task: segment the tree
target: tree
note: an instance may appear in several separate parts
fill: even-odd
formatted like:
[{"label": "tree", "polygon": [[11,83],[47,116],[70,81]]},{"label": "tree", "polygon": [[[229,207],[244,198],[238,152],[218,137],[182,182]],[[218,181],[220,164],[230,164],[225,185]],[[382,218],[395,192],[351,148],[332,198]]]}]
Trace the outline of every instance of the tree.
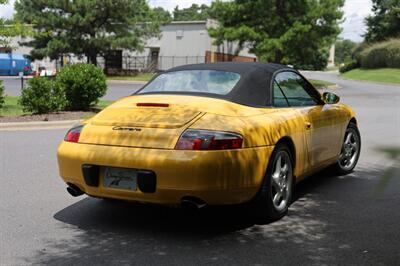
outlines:
[{"label": "tree", "polygon": [[343,40],[338,40],[335,44],[335,62],[339,64],[350,62],[352,59],[352,54],[354,50],[357,46],[357,43],[347,39]]},{"label": "tree", "polygon": [[[0,20],[0,46],[6,46],[4,45],[5,43],[4,39],[5,35],[4,33],[5,31],[5,22],[1,17]],[[7,0],[0,0],[0,9],[2,4],[3,5],[7,3]]]},{"label": "tree", "polygon": [[97,56],[105,56],[114,49],[143,50],[145,39],[159,35],[159,26],[161,22],[149,7],[146,0],[78,0],[70,1],[48,0],[17,0],[15,4],[18,19],[25,23],[33,24],[34,29],[38,34],[30,41],[23,44],[34,48],[29,55],[34,59],[40,59],[47,57],[57,60],[62,53],[72,53],[76,55],[85,55],[90,63],[97,65]]},{"label": "tree", "polygon": [[340,32],[339,23],[344,13],[339,9],[344,5],[344,0],[295,0],[291,1],[279,0],[267,0],[247,1],[237,0],[230,2],[224,2],[217,0],[212,5],[211,15],[219,21],[219,26],[209,30],[210,35],[215,38],[217,44],[221,44],[224,40],[231,41],[238,41],[239,49],[246,47],[262,61],[274,62],[293,65],[297,68],[310,69],[322,69],[326,66],[330,47]]},{"label": "tree", "polygon": [[210,7],[204,4],[200,5],[194,4],[192,4],[192,6],[188,8],[179,9],[179,8],[180,7],[176,6],[173,12],[173,15],[174,21],[203,21],[209,19]]},{"label": "tree", "polygon": [[[13,37],[21,35],[26,36],[30,35],[30,27],[27,27],[19,23],[12,20],[5,20],[1,18],[0,19],[0,47],[9,48],[11,49],[11,40]],[[1,5],[7,4],[8,0],[0,0],[0,7],[1,9]]]},{"label": "tree", "polygon": [[369,43],[375,42],[382,41],[389,38],[400,38],[400,0],[372,0],[373,4],[372,11],[373,15],[368,16],[365,20],[367,27],[367,31],[364,36],[366,41]]},{"label": "tree", "polygon": [[164,9],[161,7],[156,7],[152,9],[155,16],[156,17],[164,24],[166,24],[172,21],[172,17],[170,12],[169,11]]},{"label": "tree", "polygon": [[[9,41],[7,41],[7,39],[9,36],[7,27],[5,24],[5,20],[1,18],[0,19],[0,47],[7,47],[9,43]],[[7,4],[8,1],[6,0],[0,0],[0,7],[1,9],[1,5]]]}]

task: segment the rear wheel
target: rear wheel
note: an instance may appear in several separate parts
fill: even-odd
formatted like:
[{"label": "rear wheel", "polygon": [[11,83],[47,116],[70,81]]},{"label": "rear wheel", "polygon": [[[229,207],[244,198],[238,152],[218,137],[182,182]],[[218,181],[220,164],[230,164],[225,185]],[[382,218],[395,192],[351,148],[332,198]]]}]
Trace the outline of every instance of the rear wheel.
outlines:
[{"label": "rear wheel", "polygon": [[260,191],[254,200],[254,208],[253,210],[256,217],[260,222],[264,222],[278,220],[286,214],[292,200],[294,187],[292,156],[287,146],[279,143],[271,156],[264,181]]},{"label": "rear wheel", "polygon": [[351,122],[348,126],[346,130],[345,136],[343,142],[342,149],[337,162],[334,166],[336,171],[340,174],[347,174],[351,173],[357,164],[359,158],[361,147],[361,139],[359,131],[356,125]]}]

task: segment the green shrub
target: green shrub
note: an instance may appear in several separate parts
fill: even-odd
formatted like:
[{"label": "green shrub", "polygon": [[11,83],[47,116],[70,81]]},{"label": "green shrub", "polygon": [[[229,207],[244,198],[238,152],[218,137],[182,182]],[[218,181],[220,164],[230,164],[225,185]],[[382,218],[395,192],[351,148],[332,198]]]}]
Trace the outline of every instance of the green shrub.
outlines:
[{"label": "green shrub", "polygon": [[354,50],[357,46],[358,45],[354,42],[350,40],[346,39],[342,40],[340,40],[336,41],[335,46],[335,62],[338,64],[342,64],[348,62],[352,60],[352,55]]},{"label": "green shrub", "polygon": [[57,86],[61,88],[64,93],[66,101],[66,110],[86,110],[98,103],[100,98],[105,95],[107,89],[106,78],[101,69],[91,64],[76,64],[68,66],[61,70],[56,79]]},{"label": "green shrub", "polygon": [[342,73],[344,73],[354,69],[360,67],[360,65],[356,60],[352,60],[352,61],[346,63],[342,66],[339,68],[339,72]]},{"label": "green shrub", "polygon": [[27,83],[27,87],[23,89],[20,97],[19,102],[25,112],[31,112],[37,114],[41,114],[48,113],[61,110],[65,104],[65,99],[62,91],[56,86],[55,82],[47,78],[43,77],[34,77],[36,78],[29,79]]},{"label": "green shrub", "polygon": [[361,57],[360,64],[361,62],[361,67],[366,68],[400,68],[400,39],[393,39],[386,41],[382,42],[372,45],[363,51],[362,50],[360,57]]},{"label": "green shrub", "polygon": [[2,80],[0,80],[0,108],[2,108],[5,102],[4,88]]},{"label": "green shrub", "polygon": [[361,56],[362,52],[370,47],[369,44],[368,44],[364,42],[364,43],[359,44],[353,51],[351,56],[353,61],[357,62],[357,64],[361,65]]},{"label": "green shrub", "polygon": [[293,53],[297,53],[297,55],[293,55],[293,60],[291,61],[285,61],[288,59],[283,59],[282,63],[292,65],[297,69],[310,70],[322,70],[326,68],[328,60],[329,55],[329,51],[325,49],[321,49],[317,50],[313,50],[312,52],[304,54],[300,54],[296,52]]}]

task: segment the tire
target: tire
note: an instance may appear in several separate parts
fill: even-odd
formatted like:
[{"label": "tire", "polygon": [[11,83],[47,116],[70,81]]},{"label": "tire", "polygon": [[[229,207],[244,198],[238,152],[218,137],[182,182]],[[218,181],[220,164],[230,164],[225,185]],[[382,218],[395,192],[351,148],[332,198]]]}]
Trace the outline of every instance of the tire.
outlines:
[{"label": "tire", "polygon": [[356,124],[352,122],[350,122],[346,130],[342,146],[342,149],[337,162],[333,165],[334,169],[337,173],[341,175],[345,175],[351,173],[354,169],[357,164],[360,155],[361,147],[361,138],[360,133]]},{"label": "tire", "polygon": [[[262,186],[259,192],[252,202],[253,206],[252,211],[257,221],[258,222],[263,223],[278,220],[284,216],[285,216],[292,201],[294,189],[293,166],[292,154],[286,145],[278,143],[273,152],[270,158]],[[279,171],[278,169],[278,165],[280,165]]]}]

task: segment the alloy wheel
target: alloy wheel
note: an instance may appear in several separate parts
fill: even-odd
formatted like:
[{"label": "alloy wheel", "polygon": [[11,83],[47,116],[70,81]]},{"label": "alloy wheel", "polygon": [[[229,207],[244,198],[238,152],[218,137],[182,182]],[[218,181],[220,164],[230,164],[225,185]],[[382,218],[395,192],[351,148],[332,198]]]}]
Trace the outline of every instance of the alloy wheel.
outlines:
[{"label": "alloy wheel", "polygon": [[348,128],[346,132],[342,148],[341,153],[339,157],[339,166],[344,170],[348,170],[352,169],[355,165],[357,161],[357,158],[359,154],[360,144],[360,139],[356,131],[352,128]]},{"label": "alloy wheel", "polygon": [[290,157],[286,151],[282,151],[277,154],[273,169],[272,176],[271,196],[273,205],[277,212],[281,212],[285,210],[289,204],[291,198],[292,188],[292,166],[291,162]]}]

